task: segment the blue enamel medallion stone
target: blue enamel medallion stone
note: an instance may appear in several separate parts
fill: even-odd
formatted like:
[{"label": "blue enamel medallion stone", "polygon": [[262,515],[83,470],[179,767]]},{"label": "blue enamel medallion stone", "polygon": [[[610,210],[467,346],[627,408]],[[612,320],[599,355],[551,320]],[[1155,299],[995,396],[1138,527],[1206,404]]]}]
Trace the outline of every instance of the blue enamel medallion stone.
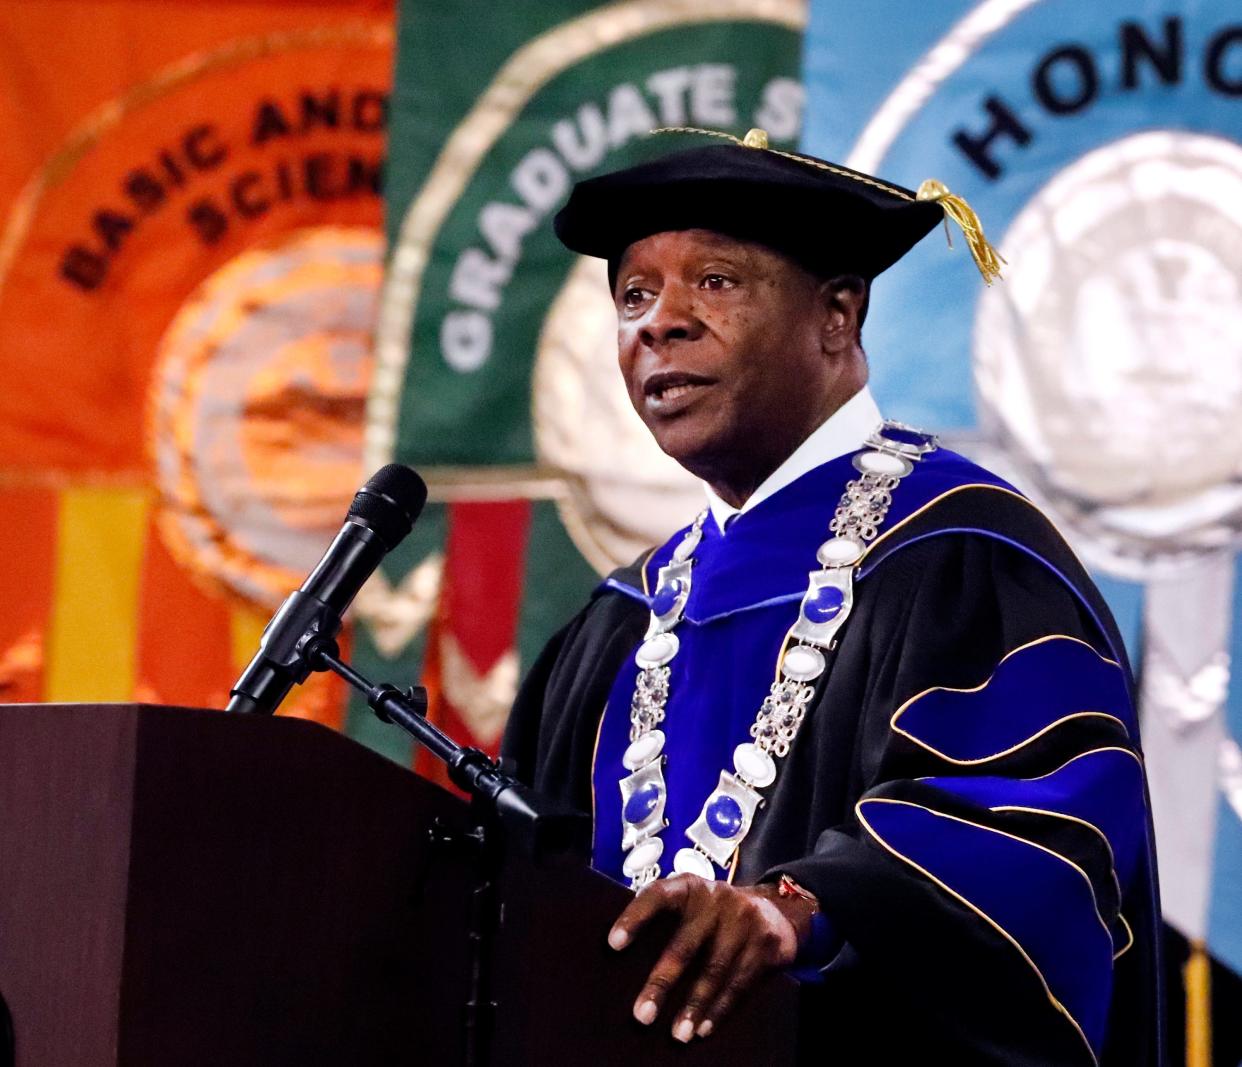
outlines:
[{"label": "blue enamel medallion stone", "polygon": [[846,596],[842,590],[834,586],[824,586],[819,589],[804,604],[803,613],[808,620],[813,623],[824,623],[832,620],[840,613]]},{"label": "blue enamel medallion stone", "polygon": [[926,447],[933,440],[933,435],[902,427],[886,425],[881,430],[881,436],[891,441],[917,447]]},{"label": "blue enamel medallion stone", "polygon": [[668,614],[674,607],[683,589],[683,580],[675,578],[659,588],[654,595],[651,604],[652,613],[659,618]]},{"label": "blue enamel medallion stone", "polygon": [[623,811],[623,817],[626,822],[632,825],[638,825],[644,822],[655,810],[659,802],[661,794],[660,787],[654,782],[633,793],[626,802]]},{"label": "blue enamel medallion stone", "polygon": [[710,801],[705,810],[705,820],[709,829],[718,837],[727,840],[732,839],[740,832],[743,824],[743,814],[740,804],[731,796],[723,793]]}]

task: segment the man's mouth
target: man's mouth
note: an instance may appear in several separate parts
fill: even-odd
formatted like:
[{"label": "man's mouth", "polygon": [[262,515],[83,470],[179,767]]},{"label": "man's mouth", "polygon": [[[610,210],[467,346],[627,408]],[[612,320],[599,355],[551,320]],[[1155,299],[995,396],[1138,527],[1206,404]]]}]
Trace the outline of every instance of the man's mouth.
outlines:
[{"label": "man's mouth", "polygon": [[643,387],[644,395],[657,406],[664,407],[680,399],[688,397],[713,384],[713,380],[703,376],[683,372],[667,371],[654,374],[645,380]]}]

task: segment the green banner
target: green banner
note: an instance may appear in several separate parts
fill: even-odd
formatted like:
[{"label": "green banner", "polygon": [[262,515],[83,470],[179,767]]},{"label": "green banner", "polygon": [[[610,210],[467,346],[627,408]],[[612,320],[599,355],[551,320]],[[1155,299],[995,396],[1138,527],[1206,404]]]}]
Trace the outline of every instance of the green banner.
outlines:
[{"label": "green banner", "polygon": [[[625,396],[616,367],[615,316],[602,263],[579,258],[559,245],[550,224],[575,181],[706,140],[692,135],[650,135],[655,128],[700,127],[742,135],[753,126],[766,128],[774,146],[795,147],[801,126],[800,57],[805,5],[795,0],[640,0],[602,5],[566,2],[499,6],[479,1],[437,5],[410,1],[401,5],[387,184],[389,257],[377,335],[377,365],[368,409],[367,466],[398,460],[421,471],[438,501],[529,500],[532,504],[515,641],[521,667],[604,573],[667,536],[703,506],[701,488],[655,447]],[[469,574],[471,561],[455,560],[449,569]],[[423,555],[434,550],[429,538],[419,538]]]},{"label": "green banner", "polygon": [[799,131],[802,93],[797,77],[804,6],[796,2],[641,1],[584,9],[584,5],[546,4],[508,9],[507,24],[495,25],[495,5],[457,4],[432,11],[417,3],[405,4],[400,31],[395,106],[390,128],[389,267],[379,326],[377,379],[372,398],[369,443],[377,460],[387,454],[423,467],[527,466],[540,461],[531,421],[532,374],[544,323],[575,262],[553,236],[549,222],[575,181],[676,147],[668,138],[647,136],[656,127],[696,126],[744,133],[751,126],[765,126],[775,142],[792,146]]}]

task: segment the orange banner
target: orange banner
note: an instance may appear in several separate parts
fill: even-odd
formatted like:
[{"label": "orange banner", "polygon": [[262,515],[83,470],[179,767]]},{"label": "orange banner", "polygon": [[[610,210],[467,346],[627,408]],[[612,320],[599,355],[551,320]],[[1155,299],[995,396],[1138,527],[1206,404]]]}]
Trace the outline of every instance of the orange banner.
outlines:
[{"label": "orange banner", "polygon": [[[362,411],[371,369],[371,333],[382,268],[382,188],[393,38],[392,1],[279,3],[28,0],[0,12],[0,132],[7,147],[0,179],[0,502],[10,519],[0,537],[0,570],[9,609],[0,624],[0,699],[142,700],[219,706],[234,675],[255,648],[263,620],[321,554],[360,479]],[[328,681],[301,690],[287,710],[339,725],[342,692]]]}]

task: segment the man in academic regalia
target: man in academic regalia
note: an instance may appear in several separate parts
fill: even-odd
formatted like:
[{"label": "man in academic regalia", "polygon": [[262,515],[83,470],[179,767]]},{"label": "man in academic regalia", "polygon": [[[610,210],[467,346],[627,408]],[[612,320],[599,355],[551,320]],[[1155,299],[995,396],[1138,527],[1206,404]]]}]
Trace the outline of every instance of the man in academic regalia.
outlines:
[{"label": "man in academic regalia", "polygon": [[1154,1064],[1159,1062],[1158,909],[1143,769],[1124,650],[1100,594],[1047,518],[1011,486],[914,429],[884,421],[869,391],[860,334],[871,281],[947,216],[959,223],[986,278],[998,264],[967,204],[930,182],[917,193],[825,162],[769,150],[760,130],[744,141],[700,147],[579,184],[555,224],[568,248],[607,259],[618,313],[620,369],[632,403],[662,448],[705,482],[706,509],[664,545],[609,577],[534,665],[513,711],[504,747],[528,782],[594,813],[594,867],[642,891],[615,923],[609,943],[622,950],[656,912],[675,911],[680,925],[633,1006],[641,1023],[662,1018],[680,1041],[706,1037],[757,975],[787,967],[803,980],[799,1056],[822,1063]]}]

